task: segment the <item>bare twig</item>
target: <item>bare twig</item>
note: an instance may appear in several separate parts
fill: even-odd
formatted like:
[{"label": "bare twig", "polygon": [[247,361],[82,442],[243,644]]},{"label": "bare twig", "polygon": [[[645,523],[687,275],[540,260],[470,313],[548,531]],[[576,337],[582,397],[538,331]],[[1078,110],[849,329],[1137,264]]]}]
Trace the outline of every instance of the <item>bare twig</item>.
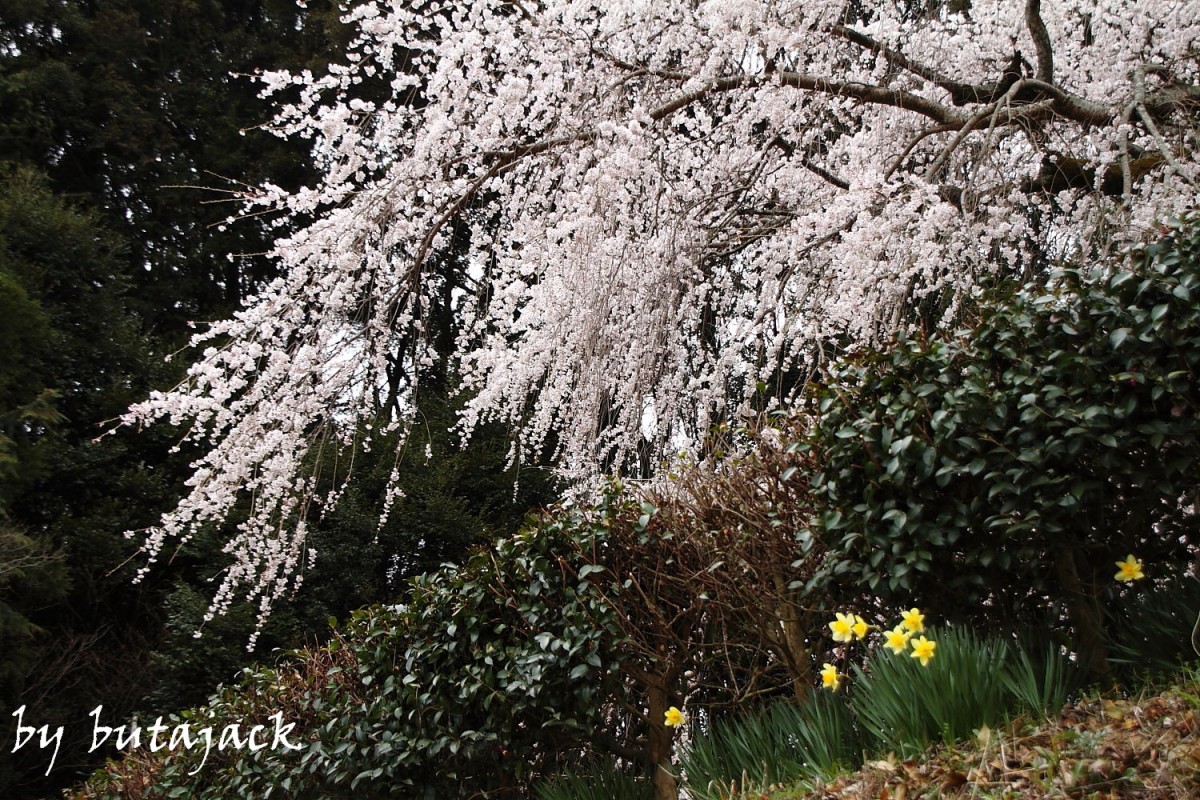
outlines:
[{"label": "bare twig", "polygon": [[1154,138],[1159,147],[1160,152],[1173,170],[1194,188],[1200,189],[1195,179],[1185,171],[1175,158],[1171,148],[1159,130],[1152,116],[1146,107],[1145,76],[1148,70],[1156,68],[1143,66],[1135,70],[1134,78],[1135,98],[1134,105],[1144,125]]}]

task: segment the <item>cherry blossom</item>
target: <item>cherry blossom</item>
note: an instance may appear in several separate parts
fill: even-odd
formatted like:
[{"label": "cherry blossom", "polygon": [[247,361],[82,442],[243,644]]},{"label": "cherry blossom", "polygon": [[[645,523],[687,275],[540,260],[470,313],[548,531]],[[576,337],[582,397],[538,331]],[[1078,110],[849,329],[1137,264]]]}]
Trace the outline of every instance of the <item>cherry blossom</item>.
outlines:
[{"label": "cherry blossom", "polygon": [[[268,185],[247,194],[244,213],[274,212],[281,232],[274,251],[281,275],[234,316],[196,335],[198,358],[183,383],[132,408],[126,423],[170,422],[204,445],[186,497],[144,540],[149,565],[166,544],[222,519],[240,495],[252,497],[252,513],[227,548],[234,560],[214,603],[215,614],[243,592],[266,612],[289,589],[308,555],[303,523],[315,486],[313,448],[370,446],[359,436],[384,408],[403,431],[422,367],[446,357],[468,400],[459,427],[465,438],[485,419],[511,422],[519,432],[514,459],[548,449],[565,475],[580,479],[684,451],[701,458],[706,431],[768,397],[793,400],[822,361],[854,347],[881,343],[906,326],[952,324],[965,298],[1002,278],[1037,278],[1057,263],[1089,260],[1142,237],[1197,199],[1196,123],[1200,112],[1200,4],[1186,0],[855,2],[820,0],[473,0],[357,2],[347,16],[358,28],[344,62],[323,75],[266,72],[262,91],[279,102],[273,133],[310,140],[322,180],[293,193]],[[457,337],[451,354],[434,347],[430,309],[447,300],[447,269],[457,270],[451,294]]]}]

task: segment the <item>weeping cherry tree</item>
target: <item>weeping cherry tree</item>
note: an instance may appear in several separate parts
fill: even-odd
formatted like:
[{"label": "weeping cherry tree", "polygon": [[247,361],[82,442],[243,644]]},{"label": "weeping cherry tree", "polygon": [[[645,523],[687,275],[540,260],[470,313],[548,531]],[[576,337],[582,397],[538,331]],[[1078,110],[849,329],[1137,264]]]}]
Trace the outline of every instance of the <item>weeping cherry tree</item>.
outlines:
[{"label": "weeping cherry tree", "polygon": [[[296,582],[307,557],[304,521],[316,485],[314,447],[369,448],[364,431],[381,410],[401,432],[412,423],[412,398],[425,368],[443,358],[469,398],[459,424],[462,435],[493,419],[514,425],[513,459],[548,452],[565,475],[581,479],[702,449],[706,430],[768,396],[784,399],[803,390],[803,377],[836,351],[886,340],[902,328],[947,324],[978,289],[1008,277],[1034,278],[1054,265],[1087,260],[1144,237],[1161,220],[1196,202],[1200,108],[1200,4],[1186,0],[947,0],[466,0],[366,0],[346,12],[357,31],[344,62],[323,75],[264,73],[262,90],[279,101],[272,132],[309,140],[322,177],[294,194],[267,185],[246,193],[244,214],[271,214],[281,227],[273,253],[281,275],[233,316],[196,334],[197,359],[183,383],[132,408],[127,424],[170,422],[202,448],[186,498],[144,537],[148,568],[166,544],[222,519],[242,496],[252,509],[228,547],[233,560],[213,605],[217,614],[239,593],[257,600],[263,613]],[[450,308],[454,322],[450,352],[434,344],[433,310]]]}]

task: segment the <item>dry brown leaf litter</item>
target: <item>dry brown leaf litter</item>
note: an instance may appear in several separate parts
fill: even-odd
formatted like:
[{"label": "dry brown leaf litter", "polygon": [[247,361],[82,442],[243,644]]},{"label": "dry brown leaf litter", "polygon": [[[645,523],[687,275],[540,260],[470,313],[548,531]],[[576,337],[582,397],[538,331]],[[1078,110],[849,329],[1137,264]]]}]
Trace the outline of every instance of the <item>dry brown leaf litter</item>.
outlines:
[{"label": "dry brown leaf litter", "polygon": [[1067,707],[1058,720],[1037,724],[1021,718],[998,730],[981,729],[973,742],[935,749],[926,758],[901,760],[893,756],[868,762],[862,769],[807,791],[778,791],[768,794],[753,793],[742,797],[766,800],[910,800],[946,797],[985,800],[1031,800],[1035,798],[1063,798],[1089,800],[1200,798],[1200,683],[1191,683],[1142,699],[1099,697]]}]

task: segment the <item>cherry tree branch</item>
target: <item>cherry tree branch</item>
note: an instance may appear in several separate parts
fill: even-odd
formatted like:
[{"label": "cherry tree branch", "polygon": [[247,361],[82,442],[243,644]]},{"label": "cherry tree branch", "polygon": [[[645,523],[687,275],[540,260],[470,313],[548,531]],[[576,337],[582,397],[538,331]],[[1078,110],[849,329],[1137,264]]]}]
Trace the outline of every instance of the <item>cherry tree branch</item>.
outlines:
[{"label": "cherry tree branch", "polygon": [[1037,79],[1048,84],[1053,83],[1053,54],[1051,42],[1047,29],[1041,17],[1041,0],[1027,0],[1025,12],[1026,24],[1034,43],[1037,61]]},{"label": "cherry tree branch", "polygon": [[828,183],[842,190],[848,190],[851,186],[850,182],[833,174],[827,170],[811,161],[808,157],[801,160],[801,165],[810,172],[826,181]]},{"label": "cherry tree branch", "polygon": [[857,82],[846,82],[809,74],[783,71],[779,73],[779,82],[783,85],[836,96],[856,99],[868,104],[889,106],[918,113],[938,123],[962,123],[966,121],[966,116],[942,104],[911,92]]},{"label": "cherry tree branch", "polygon": [[911,73],[938,86],[950,94],[955,105],[987,101],[996,93],[996,84],[971,84],[954,80],[922,63],[909,58],[899,51],[843,24],[837,24],[830,29],[838,37],[883,56],[888,63]]},{"label": "cherry tree branch", "polygon": [[[1159,145],[1159,152],[1177,174],[1195,188],[1197,188],[1196,181],[1178,162],[1174,157],[1172,149],[1163,136],[1146,106],[1145,77],[1148,71],[1148,67],[1141,67],[1135,71],[1134,80],[1135,93],[1134,106],[1143,123]],[[1123,170],[1127,168],[1123,164]]]},{"label": "cherry tree branch", "polygon": [[[850,189],[850,182],[836,175],[812,161],[809,157],[805,156],[800,159],[801,165],[810,172],[839,189],[846,190]],[[795,152],[795,147],[781,136],[777,136],[767,145],[778,148],[786,157],[791,158]]]},{"label": "cherry tree branch", "polygon": [[739,75],[721,77],[659,106],[649,114],[653,120],[660,121],[709,94],[765,85],[776,82],[780,85],[833,96],[856,99],[868,104],[888,106],[913,111],[940,123],[965,122],[965,116],[942,104],[911,92],[854,81],[840,81],[827,77],[791,71],[779,71],[769,76]]},{"label": "cherry tree branch", "polygon": [[[1040,0],[1027,0],[1026,19],[1035,43],[1038,62],[1036,81],[1026,80],[1024,85],[1028,91],[1049,95],[1057,102],[1056,110],[1068,119],[1088,125],[1102,125],[1111,123],[1119,112],[1113,107],[1092,101],[1065,90],[1053,83],[1053,53],[1048,33],[1040,15]],[[974,84],[956,81],[886,45],[847,26],[839,24],[831,29],[834,34],[863,48],[881,54],[888,62],[930,82],[949,93],[955,106],[974,103],[990,103],[1009,90],[1000,83]],[[1155,99],[1166,105],[1173,105],[1178,101],[1170,99],[1164,93]],[[948,116],[937,121],[948,124],[958,119],[959,125],[968,118],[953,118]]]}]

